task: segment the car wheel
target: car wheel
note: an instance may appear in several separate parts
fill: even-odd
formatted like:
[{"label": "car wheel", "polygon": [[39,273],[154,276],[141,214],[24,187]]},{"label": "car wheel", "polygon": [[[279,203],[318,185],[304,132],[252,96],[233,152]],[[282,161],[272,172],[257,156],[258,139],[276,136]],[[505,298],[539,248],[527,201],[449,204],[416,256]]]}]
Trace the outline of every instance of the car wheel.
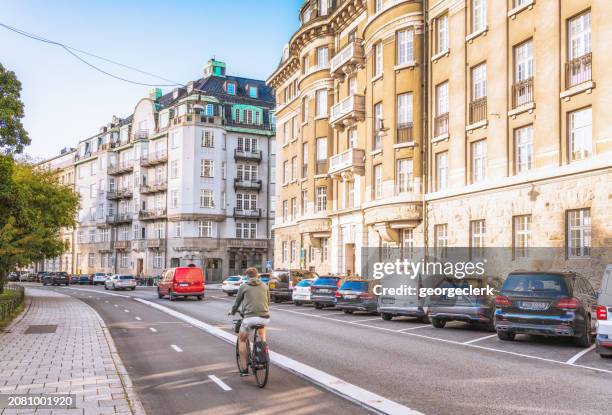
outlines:
[{"label": "car wheel", "polygon": [[163,297],[163,295],[160,291],[158,287],[157,291],[158,299],[162,299]]},{"label": "car wheel", "polygon": [[104,289],[105,287],[105,290],[108,290],[108,287],[105,283]]},{"label": "car wheel", "polygon": [[583,332],[580,337],[574,338],[574,343],[576,346],[585,348],[590,347],[592,343],[591,328],[591,319],[589,315],[585,320],[584,329],[583,327]]},{"label": "car wheel", "polygon": [[232,293],[227,293],[227,295],[231,297],[235,295]]},{"label": "car wheel", "polygon": [[283,301],[279,298],[277,297],[273,297],[275,298],[273,299],[275,303],[280,303]]},{"label": "car wheel", "polygon": [[392,320],[393,316],[392,314],[386,313],[381,313],[381,316],[383,320],[388,321]]},{"label": "car wheel", "polygon": [[172,291],[170,290],[169,289],[168,296],[170,301],[175,301],[175,298]]},{"label": "car wheel", "polygon": [[346,309],[342,311],[346,314],[353,314],[354,311],[352,310],[346,310]]},{"label": "car wheel", "polygon": [[505,341],[512,341],[514,340],[516,335],[514,332],[504,331],[498,331],[497,334],[499,339]]},{"label": "car wheel", "polygon": [[202,295],[198,295],[197,298],[198,301],[202,301],[204,296]]},{"label": "car wheel", "polygon": [[447,321],[436,318],[432,318],[431,320],[431,324],[436,328],[444,328]]},{"label": "car wheel", "polygon": [[314,304],[315,309],[319,309],[319,310],[324,308],[323,304],[316,302]]},{"label": "car wheel", "polygon": [[43,286],[47,286],[47,283],[43,283]]},{"label": "car wheel", "polygon": [[294,301],[294,305],[297,306],[301,306],[301,303],[298,301]]},{"label": "car wheel", "polygon": [[431,323],[431,319],[426,315],[424,316],[423,316],[418,319],[421,323],[425,324],[429,324]]},{"label": "car wheel", "polygon": [[135,291],[136,287],[132,287],[131,290],[134,291]]}]

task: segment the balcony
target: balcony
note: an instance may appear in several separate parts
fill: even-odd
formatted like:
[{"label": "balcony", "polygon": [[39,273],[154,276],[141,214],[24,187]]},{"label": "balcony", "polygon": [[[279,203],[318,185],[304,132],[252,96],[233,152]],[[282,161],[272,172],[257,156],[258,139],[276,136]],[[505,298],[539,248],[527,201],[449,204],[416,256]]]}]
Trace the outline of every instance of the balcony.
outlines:
[{"label": "balcony", "polygon": [[167,183],[165,182],[161,182],[161,183],[146,185],[141,185],[139,189],[140,193],[143,194],[151,194],[161,192],[163,192],[167,190]]},{"label": "balcony", "polygon": [[261,218],[261,209],[244,209],[234,208],[234,217],[249,218],[257,219]]},{"label": "balcony", "polygon": [[165,249],[166,244],[166,240],[164,239],[149,239],[151,240],[146,240],[146,247],[149,249]]},{"label": "balcony", "polygon": [[123,199],[132,198],[133,194],[133,192],[131,188],[127,188],[125,189],[114,191],[109,191],[106,196],[107,200],[118,200]]},{"label": "balcony", "polygon": [[331,108],[330,123],[332,127],[341,129],[342,130],[347,127],[351,127],[356,123],[365,119],[365,95],[353,94],[339,102]]},{"label": "balcony", "polygon": [[138,218],[143,221],[150,220],[164,219],[167,217],[167,213],[166,209],[153,209],[149,210],[143,210],[139,211]]},{"label": "balcony", "polygon": [[533,77],[520,81],[512,85],[512,108],[514,109],[534,102],[534,81]]},{"label": "balcony", "polygon": [[330,158],[329,174],[333,177],[341,177],[349,179],[354,175],[363,175],[365,171],[365,150],[362,149],[352,148],[335,155]]},{"label": "balcony", "polygon": [[330,72],[333,77],[342,80],[345,76],[353,73],[364,66],[365,59],[364,54],[364,50],[361,39],[355,39],[338,52],[331,60],[330,65]]},{"label": "balcony", "polygon": [[236,160],[260,161],[261,161],[262,157],[262,151],[260,150],[254,150],[242,149],[236,148],[234,152],[235,161]]},{"label": "balcony", "polygon": [[96,250],[99,252],[110,252],[112,248],[110,240],[105,242],[97,242],[96,245]]},{"label": "balcony", "polygon": [[405,123],[398,123],[396,134],[396,144],[402,144],[414,141],[413,140],[413,122],[407,122]]},{"label": "balcony", "polygon": [[483,97],[472,101],[469,105],[469,124],[474,124],[483,121],[487,120],[487,97]]},{"label": "balcony", "polygon": [[434,120],[434,137],[438,137],[449,133],[449,112],[436,116]]},{"label": "balcony", "polygon": [[147,130],[136,130],[135,132],[134,130],[133,136],[135,140],[143,139],[147,139],[149,136],[149,131]]},{"label": "balcony", "polygon": [[260,180],[246,180],[238,178],[234,178],[234,187],[237,191],[238,189],[251,190],[257,190],[257,191],[261,190],[262,185],[262,181]]},{"label": "balcony", "polygon": [[267,248],[269,243],[267,239],[244,239],[235,238],[231,239],[227,239],[227,246],[233,248]]},{"label": "balcony", "polygon": [[143,167],[151,167],[159,164],[166,163],[168,158],[167,156],[167,152],[163,151],[165,152],[160,152],[149,154],[140,158],[140,165]]},{"label": "balcony", "polygon": [[228,127],[242,128],[260,130],[267,131],[271,131],[271,132],[275,131],[275,125],[268,123],[252,123],[235,121],[228,117],[224,120],[223,124]]},{"label": "balcony", "polygon": [[581,56],[571,60],[565,64],[565,71],[566,89],[569,89],[573,87],[592,80],[592,54],[590,52]]},{"label": "balcony", "polygon": [[129,250],[131,247],[131,242],[126,240],[123,240],[119,241],[112,241],[112,248],[118,250]]},{"label": "balcony", "polygon": [[131,213],[119,213],[121,214],[109,215],[106,218],[106,223],[110,225],[114,225],[128,223],[132,221],[133,217]]},{"label": "balcony", "polygon": [[127,160],[122,162],[114,164],[110,164],[108,167],[108,172],[107,170],[108,175],[118,175],[124,173],[132,172],[133,170],[134,165],[133,160]]}]

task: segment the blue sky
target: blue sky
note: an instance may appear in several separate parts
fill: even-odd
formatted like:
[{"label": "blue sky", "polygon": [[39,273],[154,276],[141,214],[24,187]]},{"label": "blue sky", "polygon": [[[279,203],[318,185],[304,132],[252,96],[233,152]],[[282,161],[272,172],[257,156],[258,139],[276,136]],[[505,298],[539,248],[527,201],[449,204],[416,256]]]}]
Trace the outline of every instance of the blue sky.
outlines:
[{"label": "blue sky", "polygon": [[[298,26],[298,9],[304,0],[146,1],[92,1],[2,0],[0,22],[179,82],[200,79],[205,62],[213,56],[226,62],[229,74],[265,80],[278,64],[283,46]],[[55,156],[64,147],[75,146],[79,140],[93,135],[115,115],[122,116],[130,115],[139,98],[148,95],[149,87],[133,85],[118,81],[97,72],[83,64],[58,47],[26,38],[0,27],[0,63],[16,73],[23,85],[22,96],[26,112],[24,123],[33,141],[25,153],[37,158]],[[104,69],[124,77],[146,83],[168,83],[90,58],[86,58]]]}]

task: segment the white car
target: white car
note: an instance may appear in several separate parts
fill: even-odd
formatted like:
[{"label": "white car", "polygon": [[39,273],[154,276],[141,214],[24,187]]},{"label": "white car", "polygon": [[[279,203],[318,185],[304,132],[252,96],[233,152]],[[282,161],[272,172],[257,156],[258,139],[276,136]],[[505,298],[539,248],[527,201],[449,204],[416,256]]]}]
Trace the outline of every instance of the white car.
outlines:
[{"label": "white car", "polygon": [[224,280],[221,287],[222,291],[226,293],[228,296],[232,296],[237,293],[240,286],[245,283],[249,279],[245,276],[230,276]]},{"label": "white car", "polygon": [[98,272],[93,275],[93,285],[104,284],[109,277],[104,273]]},{"label": "white car", "polygon": [[315,279],[306,279],[299,282],[295,287],[292,292],[292,299],[295,305],[298,306],[307,303],[311,302],[311,287]]},{"label": "white car", "polygon": [[108,278],[105,282],[105,289],[107,290],[111,289],[116,290],[123,289],[121,290],[131,289],[133,292],[136,288],[137,284],[135,279],[133,275],[119,274],[115,274]]},{"label": "white car", "polygon": [[612,265],[607,265],[602,281],[601,289],[598,298],[597,317],[596,352],[600,354],[601,357],[608,358],[612,358]]}]

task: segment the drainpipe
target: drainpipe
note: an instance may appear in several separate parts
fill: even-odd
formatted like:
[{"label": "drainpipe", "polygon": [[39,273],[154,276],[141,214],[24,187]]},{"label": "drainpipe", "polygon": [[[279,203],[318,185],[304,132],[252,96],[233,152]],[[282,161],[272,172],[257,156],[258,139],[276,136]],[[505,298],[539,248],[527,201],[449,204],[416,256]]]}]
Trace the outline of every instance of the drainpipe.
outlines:
[{"label": "drainpipe", "polygon": [[429,163],[428,119],[430,102],[428,102],[430,85],[429,84],[428,70],[429,26],[428,0],[423,0],[423,19],[424,23],[423,27],[422,56],[421,81],[422,86],[421,91],[422,98],[421,105],[423,109],[422,114],[422,150],[421,154],[422,160],[422,170],[421,175],[422,179],[423,233],[424,239],[423,241],[425,253],[428,247],[429,232],[428,225],[428,204],[425,196],[429,189]]}]

